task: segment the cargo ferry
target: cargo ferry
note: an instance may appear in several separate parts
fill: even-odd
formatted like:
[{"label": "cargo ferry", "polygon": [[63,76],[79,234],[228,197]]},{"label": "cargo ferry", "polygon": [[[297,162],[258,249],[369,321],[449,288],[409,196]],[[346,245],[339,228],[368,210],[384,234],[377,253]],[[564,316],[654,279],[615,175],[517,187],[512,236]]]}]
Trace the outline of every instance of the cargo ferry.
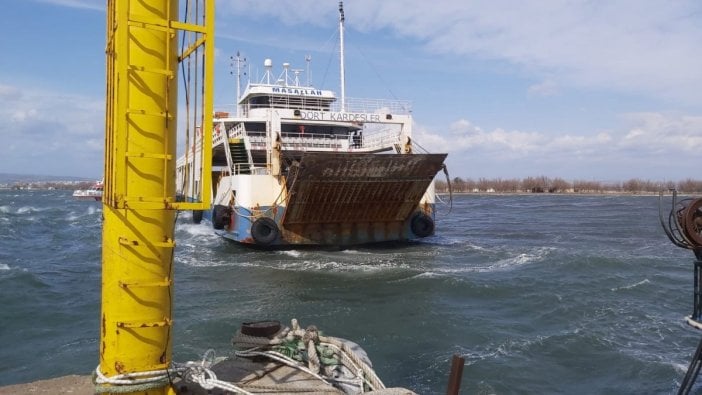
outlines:
[{"label": "cargo ferry", "polygon": [[[263,77],[257,82],[249,82],[241,95],[237,85],[237,104],[214,112],[211,181],[213,203],[210,210],[192,212],[196,224],[204,218],[209,220],[215,232],[225,238],[248,245],[269,248],[297,246],[323,246],[342,247],[375,243],[412,241],[433,235],[435,230],[435,209],[434,178],[443,167],[447,154],[420,152],[412,137],[412,119],[410,103],[402,100],[355,99],[344,96],[343,12],[340,19],[341,62],[341,95],[300,82],[301,69],[295,69],[287,62],[276,72],[272,60],[265,59]],[[186,154],[179,158],[176,171],[178,195],[186,201],[198,201],[201,197],[192,195],[201,184],[198,159],[202,144],[198,133]]]}]

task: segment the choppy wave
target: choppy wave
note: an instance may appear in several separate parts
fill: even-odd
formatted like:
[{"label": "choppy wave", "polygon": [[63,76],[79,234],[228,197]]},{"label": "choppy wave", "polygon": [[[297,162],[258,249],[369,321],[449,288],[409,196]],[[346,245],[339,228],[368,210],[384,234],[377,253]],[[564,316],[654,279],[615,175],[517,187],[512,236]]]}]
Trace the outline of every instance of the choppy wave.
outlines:
[{"label": "choppy wave", "polygon": [[74,222],[87,217],[93,217],[102,212],[102,209],[94,205],[90,205],[83,210],[71,210],[65,217],[66,221],[70,222]]},{"label": "choppy wave", "polygon": [[641,286],[641,285],[650,284],[650,282],[647,278],[638,282],[628,285],[619,287],[611,288],[612,291],[616,292],[616,291],[633,289],[634,288]]},{"label": "choppy wave", "polygon": [[389,270],[408,269],[408,265],[390,261],[367,263],[360,263],[318,260],[302,260],[298,261],[290,261],[280,262],[280,265],[268,266],[286,270],[295,271],[312,271],[330,273],[351,273],[355,272],[370,273],[375,273]]},{"label": "choppy wave", "polygon": [[210,227],[204,224],[186,224],[180,222],[176,224],[176,231],[181,231],[187,233],[192,236],[199,237],[213,238],[217,237],[213,232]]},{"label": "choppy wave", "polygon": [[[385,384],[409,387],[419,393],[440,393],[444,391],[450,353],[464,354],[469,372],[464,376],[463,392],[524,393],[579,393],[585,387],[592,393],[671,393],[684,374],[700,336],[681,321],[692,306],[692,275],[689,252],[673,248],[659,229],[655,199],[496,196],[492,197],[456,196],[451,217],[437,223],[437,235],[400,248],[360,247],[339,251],[300,249],[284,251],[259,251],[238,246],[214,234],[210,226],[192,224],[189,214],[181,216],[175,226],[174,312],[178,341],[174,345],[174,360],[181,361],[183,353],[207,348],[213,343],[227,345],[232,329],[243,319],[280,319],[299,318],[332,334],[358,341],[371,355]],[[100,206],[73,201],[68,192],[32,194],[0,191],[0,305],[0,322],[31,323],[3,332],[4,357],[25,368],[0,370],[0,383],[24,382],[71,373],[87,374],[94,368],[99,322],[99,296],[92,297],[100,285]],[[72,361],[61,369],[57,370],[57,360]],[[45,335],[50,328],[59,338]],[[51,322],[51,328],[34,323]]]},{"label": "choppy wave", "polygon": [[24,214],[28,214],[50,210],[51,208],[47,207],[43,207],[27,206],[23,206],[19,208],[18,208],[16,212],[16,214],[20,215]]},{"label": "choppy wave", "polygon": [[284,255],[285,255],[296,258],[300,257],[303,254],[299,251],[295,250],[289,250],[285,251],[280,251],[277,253]]}]

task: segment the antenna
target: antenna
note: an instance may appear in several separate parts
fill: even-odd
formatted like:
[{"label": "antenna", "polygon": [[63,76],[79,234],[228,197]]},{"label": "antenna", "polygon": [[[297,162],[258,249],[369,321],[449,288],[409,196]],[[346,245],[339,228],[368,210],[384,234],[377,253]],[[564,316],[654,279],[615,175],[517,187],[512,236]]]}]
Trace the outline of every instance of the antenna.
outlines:
[{"label": "antenna", "polygon": [[264,64],[265,72],[263,79],[267,80],[266,81],[266,84],[270,85],[271,72],[272,68],[272,60],[268,58],[264,60]]},{"label": "antenna", "polygon": [[284,85],[287,86],[288,86],[289,76],[288,74],[290,66],[290,63],[285,62],[284,64],[283,62],[283,67],[284,71],[283,72],[283,77]]},{"label": "antenna", "polygon": [[339,1],[339,24],[340,46],[340,75],[341,107],[341,112],[345,112],[346,108],[345,101],[345,81],[344,58],[344,25],[345,19],[343,7],[343,1]]},{"label": "antenna", "polygon": [[293,69],[291,70],[294,74],[294,86],[298,87],[300,86],[299,75],[305,69]]},{"label": "antenna", "polygon": [[[246,57],[242,58],[240,53],[238,50],[235,57],[230,57],[231,61],[232,61],[231,65],[232,67],[236,66],[236,102],[235,100],[237,111],[237,116],[241,115],[240,114],[240,110],[239,101],[241,95],[240,90],[241,82],[242,66],[243,64],[245,68],[246,61]],[[247,75],[246,71],[243,71],[244,75]]]},{"label": "antenna", "polygon": [[306,82],[306,86],[312,87],[311,80],[311,70],[310,65],[312,60],[311,55],[310,56],[309,54],[305,56],[306,66],[306,77],[307,81]]}]

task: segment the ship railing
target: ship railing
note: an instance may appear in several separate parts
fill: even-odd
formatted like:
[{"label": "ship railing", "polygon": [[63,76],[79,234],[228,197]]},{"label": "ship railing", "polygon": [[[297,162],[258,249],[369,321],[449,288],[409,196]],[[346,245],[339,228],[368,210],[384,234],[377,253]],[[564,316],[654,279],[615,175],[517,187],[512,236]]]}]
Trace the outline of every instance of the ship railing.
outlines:
[{"label": "ship railing", "polygon": [[247,136],[246,130],[244,125],[243,123],[239,123],[227,131],[229,138],[242,138]]},{"label": "ship railing", "polygon": [[[281,138],[282,148],[286,150],[311,151],[357,151],[361,152],[366,151],[377,151],[389,149],[399,142],[399,136],[395,131],[389,130],[379,130],[372,133],[365,134],[361,133],[357,134],[330,134],[308,133],[282,133]],[[267,139],[265,132],[248,132],[248,140],[253,150],[265,150]]]},{"label": "ship railing", "polygon": [[[381,113],[390,114],[407,115],[411,113],[411,102],[404,100],[371,99],[365,98],[347,98],[345,100],[345,112],[360,113]],[[341,106],[341,102],[334,102],[331,106],[331,111],[338,112],[342,112]]]},{"label": "ship railing", "polygon": [[[372,113],[406,115],[411,114],[412,108],[412,102],[407,100],[383,99],[359,98],[347,97],[345,100],[345,112],[360,113]],[[295,98],[287,100],[277,100],[267,103],[247,103],[241,106],[242,116],[247,116],[250,110],[265,108],[276,108],[280,109],[325,111],[342,112],[341,103],[337,101],[330,103],[324,102],[317,100],[309,100],[301,101]],[[217,110],[235,115],[237,106],[234,104],[219,105]]]},{"label": "ship railing", "polygon": [[215,132],[213,134],[212,142],[213,142],[212,146],[215,147],[219,145],[224,143],[225,133],[222,133],[216,129],[215,128]]},{"label": "ship railing", "polygon": [[376,151],[386,149],[393,147],[400,142],[400,137],[396,130],[379,130],[371,133],[367,133],[360,136],[361,143],[360,145],[363,150],[372,151]]},{"label": "ship railing", "polygon": [[219,130],[217,128],[213,134],[213,148],[219,145],[225,143],[225,135],[229,138],[242,138],[247,136],[246,131],[242,124],[238,124],[238,125],[230,129],[225,133],[223,133]]}]

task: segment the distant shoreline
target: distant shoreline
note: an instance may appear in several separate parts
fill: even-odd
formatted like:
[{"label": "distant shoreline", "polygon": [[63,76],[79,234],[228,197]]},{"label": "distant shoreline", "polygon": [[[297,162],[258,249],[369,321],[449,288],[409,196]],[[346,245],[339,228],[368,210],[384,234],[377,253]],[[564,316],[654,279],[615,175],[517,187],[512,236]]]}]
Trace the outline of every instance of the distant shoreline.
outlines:
[{"label": "distant shoreline", "polygon": [[[618,191],[586,192],[489,192],[481,191],[479,192],[452,192],[453,195],[459,195],[464,196],[468,195],[481,196],[659,196],[660,192],[656,192],[642,191],[638,192]],[[679,195],[687,195],[702,194],[702,192],[683,192],[679,191]],[[448,197],[450,192],[437,191],[436,194],[442,197]],[[664,196],[671,195],[671,191],[664,191]]]},{"label": "distant shoreline", "polygon": [[455,193],[474,193],[491,194],[495,193],[514,194],[549,194],[580,195],[584,194],[605,195],[656,195],[662,192],[676,190],[684,194],[702,193],[702,181],[688,178],[680,181],[656,181],[637,179],[636,178],[621,182],[605,182],[590,180],[581,180],[567,181],[561,178],[551,178],[543,176],[520,179],[489,179],[481,178],[477,180],[456,177],[450,180],[435,179],[435,191],[442,193],[448,193],[451,189]]}]

